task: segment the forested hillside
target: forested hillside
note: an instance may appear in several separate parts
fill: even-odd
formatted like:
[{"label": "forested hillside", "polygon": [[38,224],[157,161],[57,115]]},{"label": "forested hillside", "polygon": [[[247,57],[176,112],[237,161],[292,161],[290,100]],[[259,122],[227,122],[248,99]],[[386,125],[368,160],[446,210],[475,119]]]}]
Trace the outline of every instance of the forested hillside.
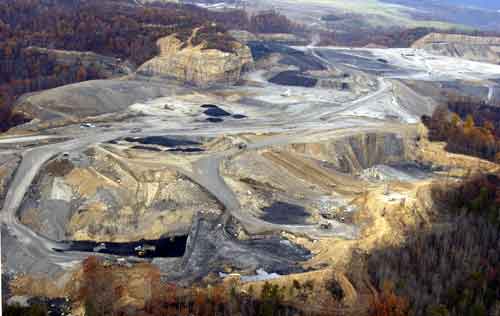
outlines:
[{"label": "forested hillside", "polygon": [[[433,217],[428,222],[407,231],[404,244],[396,246],[382,246],[365,257],[366,270],[370,278],[382,295],[372,305],[372,315],[477,316],[500,315],[500,176],[494,173],[480,173],[468,176],[458,181],[446,179],[434,183],[431,188],[431,196],[434,207]],[[452,152],[475,156],[494,161],[499,161],[500,137],[500,113],[498,107],[469,98],[451,98],[447,105],[437,108],[432,117],[424,117],[423,121],[429,129],[429,140],[434,141],[443,141],[447,143],[446,149]]]}]

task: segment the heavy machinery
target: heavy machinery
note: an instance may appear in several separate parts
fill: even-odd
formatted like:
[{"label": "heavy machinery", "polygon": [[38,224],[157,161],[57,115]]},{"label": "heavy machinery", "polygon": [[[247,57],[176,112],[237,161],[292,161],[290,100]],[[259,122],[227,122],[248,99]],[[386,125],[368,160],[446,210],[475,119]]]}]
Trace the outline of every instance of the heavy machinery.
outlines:
[{"label": "heavy machinery", "polygon": [[150,252],[154,252],[156,249],[157,248],[153,245],[142,244],[144,245],[135,246],[134,250],[138,256],[142,257],[146,255],[146,254]]}]

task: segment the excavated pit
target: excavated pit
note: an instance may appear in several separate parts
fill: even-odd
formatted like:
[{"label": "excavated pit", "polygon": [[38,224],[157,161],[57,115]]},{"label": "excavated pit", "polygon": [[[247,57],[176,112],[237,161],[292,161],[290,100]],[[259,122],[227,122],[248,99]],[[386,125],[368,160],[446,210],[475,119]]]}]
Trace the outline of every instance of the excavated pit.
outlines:
[{"label": "excavated pit", "polygon": [[[406,171],[410,182],[413,174],[419,180],[431,176],[431,172],[426,167],[415,161],[415,144],[417,139],[413,133],[380,132],[378,133],[362,133],[355,135],[329,139],[314,142],[294,143],[269,147],[256,151],[247,151],[224,163],[222,169],[225,180],[237,196],[246,216],[254,217],[269,223],[283,225],[318,225],[329,231],[329,223],[356,224],[355,214],[357,206],[351,202],[372,187],[379,185],[376,180],[362,176],[365,170],[378,166],[394,171],[391,178],[385,180],[405,181]],[[340,227],[339,232],[345,232]]]},{"label": "excavated pit", "polygon": [[[222,212],[223,208],[215,198],[202,187],[177,170],[174,165],[185,159],[180,156],[161,152],[139,151],[128,148],[123,151],[107,145],[85,151],[66,154],[49,161],[36,178],[21,206],[19,214],[21,222],[40,234],[53,240],[126,243],[144,240],[159,240],[166,237],[181,236],[189,232],[193,218],[200,211]],[[191,147],[179,148],[172,149],[191,153]]]},{"label": "excavated pit", "polygon": [[[301,263],[312,258],[308,250],[279,234],[280,228],[260,234],[245,231],[245,224],[233,218],[234,223],[223,220],[223,208],[211,194],[184,175],[167,167],[172,162],[181,168],[183,159],[198,159],[191,156],[177,156],[163,159],[164,153],[135,152],[129,148],[122,150],[121,143],[94,147],[83,152],[66,153],[48,163],[36,180],[20,212],[22,222],[37,232],[54,240],[71,240],[69,251],[96,253],[131,258],[141,256],[158,266],[167,280],[187,282],[199,281],[210,273],[237,271],[243,275],[255,275],[257,270],[283,275],[304,271]],[[303,236],[312,233],[321,236],[356,238],[355,227],[361,223],[356,218],[356,206],[351,201],[370,188],[372,182],[358,175],[365,169],[381,165],[405,167],[405,163],[415,161],[413,151],[416,139],[413,133],[360,133],[362,134],[271,146],[255,150],[243,149],[236,155],[222,161],[220,173],[241,204],[241,210],[263,222],[286,227],[298,227],[294,236]],[[196,141],[207,148],[225,148],[224,139],[211,141],[210,145],[195,139],[186,140],[176,139],[178,148],[190,148]],[[142,245],[156,245],[155,251],[138,256],[136,248]],[[159,215],[176,214],[171,222],[157,221]],[[166,142],[162,139],[149,139],[143,142]],[[302,235],[300,227],[310,227]]]},{"label": "excavated pit", "polygon": [[[139,258],[151,261],[160,268],[165,279],[187,282],[199,281],[208,274],[223,272],[229,269],[252,275],[261,268],[272,273],[286,274],[303,271],[299,263],[311,257],[309,251],[277,235],[251,236],[244,240],[238,239],[237,232],[241,229],[238,224],[223,225],[222,211],[223,207],[211,194],[182,174],[167,167],[169,160],[162,160],[157,167],[147,165],[147,157],[162,157],[163,153],[133,151],[129,148],[122,151],[120,142],[91,148],[81,152],[64,153],[47,163],[35,180],[21,208],[20,218],[23,223],[41,235],[60,242],[60,252],[89,254],[100,253],[113,261],[120,257],[130,263]],[[178,139],[174,140],[161,138],[144,141],[181,146],[193,144]],[[171,221],[157,220],[162,217],[174,216]],[[181,156],[172,157],[172,162],[180,163]],[[139,254],[140,247],[145,247],[149,250]],[[216,141],[215,146],[224,145]],[[19,272],[30,272],[24,268]]]}]

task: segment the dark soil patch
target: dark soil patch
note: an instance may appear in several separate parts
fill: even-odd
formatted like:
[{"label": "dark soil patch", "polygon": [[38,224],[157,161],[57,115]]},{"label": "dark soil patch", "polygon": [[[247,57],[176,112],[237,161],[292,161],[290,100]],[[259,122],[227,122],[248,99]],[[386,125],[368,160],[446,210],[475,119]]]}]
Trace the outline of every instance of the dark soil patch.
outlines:
[{"label": "dark soil patch", "polygon": [[311,215],[301,206],[284,202],[274,202],[271,206],[261,208],[265,213],[261,218],[266,221],[277,224],[287,224],[296,225],[305,224],[307,218]]},{"label": "dark soil patch", "polygon": [[300,68],[300,71],[307,71],[324,70],[328,69],[315,57],[310,55],[307,55],[303,52],[296,52],[283,58],[280,63],[287,65],[295,66]]},{"label": "dark soil patch", "polygon": [[[311,258],[311,252],[304,247],[282,238],[274,236],[245,240],[240,242],[244,245],[249,246],[256,252],[267,252],[288,260],[297,262],[307,260]],[[278,266],[271,271],[284,275],[293,273],[304,272],[294,267],[283,265],[282,267]]]},{"label": "dark soil patch", "polygon": [[231,113],[228,112],[218,107],[211,107],[213,108],[209,108],[203,112],[205,115],[213,117],[222,117],[231,116]]},{"label": "dark soil patch", "polygon": [[165,151],[172,152],[183,152],[188,153],[203,152],[204,150],[204,149],[196,147],[190,147],[186,148],[181,148],[169,149]]},{"label": "dark soil patch", "polygon": [[288,46],[281,44],[269,42],[254,42],[252,41],[247,44],[250,48],[253,57],[256,61],[260,59],[268,56],[273,53],[279,53],[284,56],[279,62],[286,65],[291,65],[299,67],[301,71],[316,70],[324,70],[328,69],[322,64],[322,62],[315,57],[298,50],[292,48]]},{"label": "dark soil patch", "polygon": [[313,87],[317,84],[317,79],[304,76],[300,72],[294,71],[285,71],[278,74],[269,80],[269,82],[276,84],[282,85],[293,86],[309,87]]},{"label": "dark soil patch", "polygon": [[216,118],[210,117],[211,118],[207,118],[206,121],[213,123],[220,123],[224,121],[224,120],[220,118]]},{"label": "dark soil patch", "polygon": [[301,52],[286,45],[271,42],[251,41],[247,43],[251,50],[252,56],[256,61],[273,53],[280,53],[284,55],[287,55],[299,53]]},{"label": "dark soil patch", "polygon": [[53,160],[49,162],[46,166],[46,171],[49,175],[57,177],[63,177],[71,172],[71,171],[74,167],[74,166],[71,161],[70,161],[66,159],[56,159],[58,160]]},{"label": "dark soil patch", "polygon": [[128,142],[132,142],[139,143],[146,145],[158,145],[166,147],[188,146],[197,145],[201,145],[201,143],[195,141],[184,139],[167,137],[163,136],[150,136],[148,137],[140,138],[130,137],[126,137],[124,140]]},{"label": "dark soil patch", "polygon": [[245,115],[239,114],[235,114],[231,116],[233,117],[231,118],[238,119],[244,119],[248,117]]}]

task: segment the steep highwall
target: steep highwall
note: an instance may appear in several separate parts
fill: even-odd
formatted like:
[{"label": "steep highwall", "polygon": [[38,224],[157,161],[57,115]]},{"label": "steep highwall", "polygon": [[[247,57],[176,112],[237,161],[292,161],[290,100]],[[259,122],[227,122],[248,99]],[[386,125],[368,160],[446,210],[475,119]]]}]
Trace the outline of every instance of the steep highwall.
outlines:
[{"label": "steep highwall", "polygon": [[236,83],[240,78],[242,71],[253,62],[250,50],[247,46],[236,42],[233,43],[234,47],[232,52],[225,52],[215,49],[204,49],[203,45],[194,46],[186,45],[173,35],[158,39],[157,44],[160,51],[160,55],[148,61],[139,67],[138,73],[150,76],[168,77],[199,86],[204,87],[210,86],[217,83],[230,84]]},{"label": "steep highwall", "polygon": [[316,143],[292,144],[287,146],[287,150],[317,159],[326,161],[331,164],[342,172],[351,173],[359,171],[373,166],[379,164],[407,161],[412,159],[412,153],[413,139],[394,133],[363,133],[334,140]]}]

